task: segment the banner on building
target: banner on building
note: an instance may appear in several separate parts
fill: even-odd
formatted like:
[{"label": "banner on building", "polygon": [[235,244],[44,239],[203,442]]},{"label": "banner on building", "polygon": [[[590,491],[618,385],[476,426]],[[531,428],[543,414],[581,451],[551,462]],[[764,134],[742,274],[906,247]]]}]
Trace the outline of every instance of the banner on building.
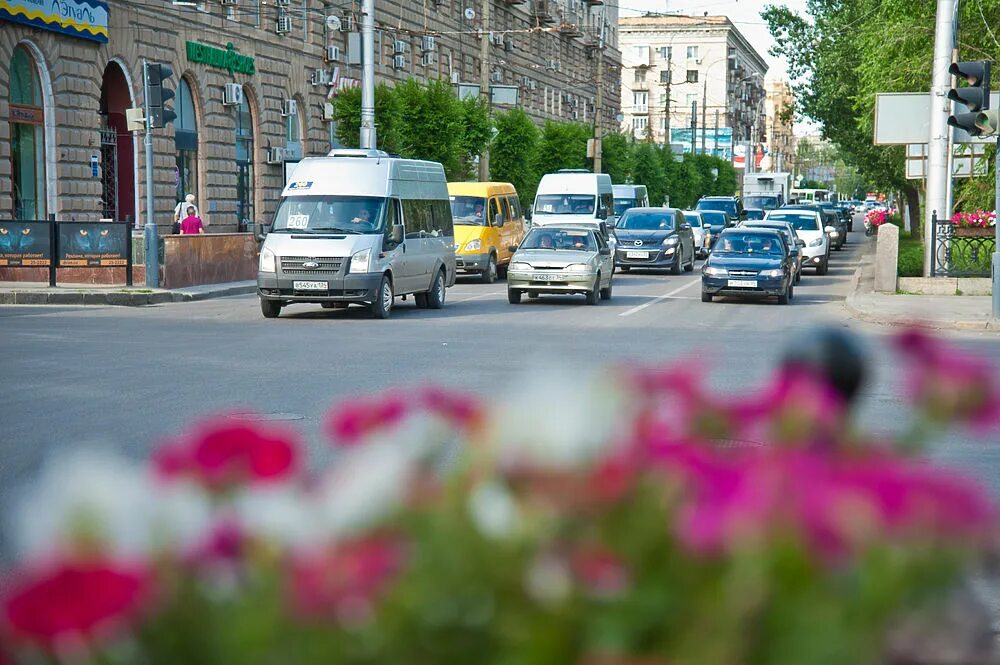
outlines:
[{"label": "banner on building", "polygon": [[733,135],[732,128],[725,127],[721,128],[698,128],[694,134],[689,126],[682,128],[671,128],[670,135],[670,143],[682,145],[684,153],[709,154],[728,160],[732,159],[733,152]]},{"label": "banner on building", "polygon": [[47,267],[51,264],[50,237],[50,222],[0,221],[0,267]]},{"label": "banner on building", "polygon": [[0,0],[0,21],[8,21],[102,43],[108,42],[108,6],[106,0]]},{"label": "banner on building", "polygon": [[103,267],[126,266],[128,258],[126,252],[129,248],[130,226],[124,223],[102,222],[59,222],[58,267]]}]

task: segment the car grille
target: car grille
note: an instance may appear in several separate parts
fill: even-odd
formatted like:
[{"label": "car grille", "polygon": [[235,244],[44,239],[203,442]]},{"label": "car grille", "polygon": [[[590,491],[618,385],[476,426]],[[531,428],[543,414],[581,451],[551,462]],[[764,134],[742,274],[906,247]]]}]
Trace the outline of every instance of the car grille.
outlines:
[{"label": "car grille", "polygon": [[730,276],[743,277],[753,277],[758,275],[758,271],[738,270],[729,270],[728,273]]},{"label": "car grille", "polygon": [[539,264],[533,264],[533,269],[536,271],[543,271],[547,272],[564,270],[564,266],[551,266]]},{"label": "car grille", "polygon": [[[346,259],[339,257],[305,257],[281,256],[281,267],[282,273],[287,274],[301,275],[334,274],[338,273]],[[308,262],[319,263],[318,268],[304,268],[302,264]]]}]

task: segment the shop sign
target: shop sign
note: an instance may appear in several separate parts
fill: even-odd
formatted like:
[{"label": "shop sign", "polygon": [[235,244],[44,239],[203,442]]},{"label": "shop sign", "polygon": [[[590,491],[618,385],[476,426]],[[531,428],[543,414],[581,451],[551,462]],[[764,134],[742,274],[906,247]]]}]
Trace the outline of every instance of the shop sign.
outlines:
[{"label": "shop sign", "polygon": [[11,123],[32,124],[41,125],[43,122],[43,110],[36,107],[29,107],[11,104],[9,107],[9,118]]},{"label": "shop sign", "polygon": [[129,224],[105,222],[60,222],[59,226],[58,265],[62,267],[98,267],[127,266],[127,255],[129,232]]},{"label": "shop sign", "polygon": [[232,43],[227,43],[225,50],[196,42],[188,41],[186,45],[186,52],[188,61],[227,70],[231,73],[237,73],[252,75],[256,73],[254,57],[249,56],[238,53]]},{"label": "shop sign", "polygon": [[0,221],[0,267],[48,267],[51,261],[50,248],[50,222],[26,222]]},{"label": "shop sign", "polygon": [[102,43],[108,42],[108,6],[106,0],[0,0],[0,21],[8,21]]}]

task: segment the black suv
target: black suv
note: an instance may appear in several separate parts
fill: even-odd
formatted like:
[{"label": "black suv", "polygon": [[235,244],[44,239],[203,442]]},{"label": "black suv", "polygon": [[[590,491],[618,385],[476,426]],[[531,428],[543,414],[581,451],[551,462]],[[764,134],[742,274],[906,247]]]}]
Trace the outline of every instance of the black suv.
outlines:
[{"label": "black suv", "polygon": [[713,210],[726,212],[732,220],[738,222],[746,219],[746,214],[741,197],[731,196],[708,196],[700,199],[697,203],[696,210]]}]

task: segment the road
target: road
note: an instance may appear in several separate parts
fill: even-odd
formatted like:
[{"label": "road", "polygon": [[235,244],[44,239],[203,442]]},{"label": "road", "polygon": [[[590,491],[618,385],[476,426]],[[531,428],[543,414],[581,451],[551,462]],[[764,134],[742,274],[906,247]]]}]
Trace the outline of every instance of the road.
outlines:
[{"label": "road", "polygon": [[[339,311],[304,305],[287,307],[278,320],[263,320],[254,296],[141,308],[0,307],[0,422],[0,504],[37,470],[45,456],[64,448],[96,442],[144,458],[162,437],[178,432],[195,416],[223,411],[255,411],[269,418],[294,420],[318,456],[325,448],[320,431],[323,415],[338,398],[377,391],[393,385],[435,382],[489,397],[506,388],[519,372],[536,365],[613,363],[628,359],[652,364],[683,357],[701,363],[719,388],[736,392],[761,382],[790,341],[823,325],[843,326],[862,334],[875,352],[873,378],[862,394],[862,420],[880,430],[899,425],[901,378],[885,345],[887,330],[849,320],[842,304],[866,238],[857,231],[843,252],[836,252],[828,276],[805,275],[791,305],[727,301],[700,303],[699,274],[633,273],[615,275],[614,298],[595,307],[584,306],[582,297],[549,297],[509,306],[503,282],[487,285],[463,281],[450,291],[443,311],[418,310],[411,301],[399,303],[388,321],[372,320],[361,308]],[[958,436],[941,443],[933,455],[971,471],[1000,495],[1000,449]],[[1000,339],[966,334],[956,337],[959,343],[991,357],[1000,367]]]}]

